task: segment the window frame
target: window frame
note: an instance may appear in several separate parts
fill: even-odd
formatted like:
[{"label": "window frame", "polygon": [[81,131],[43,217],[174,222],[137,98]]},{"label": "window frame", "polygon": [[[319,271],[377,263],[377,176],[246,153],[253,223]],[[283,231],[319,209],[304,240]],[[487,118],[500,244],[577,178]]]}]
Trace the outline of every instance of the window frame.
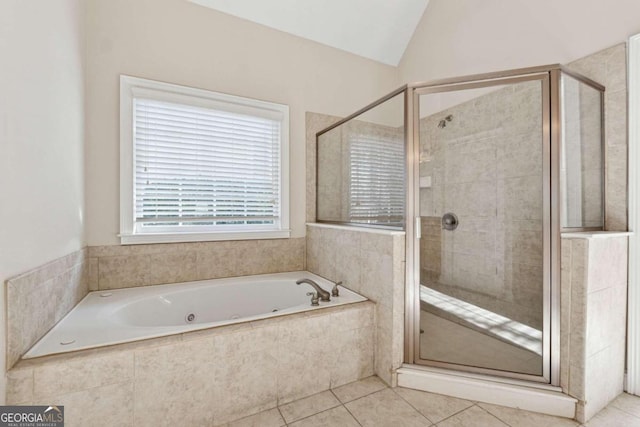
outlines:
[{"label": "window frame", "polygon": [[[118,236],[122,244],[137,244],[260,239],[289,238],[291,234],[289,212],[289,107],[285,105],[174,84],[139,78],[121,74],[120,79],[120,232]],[[261,113],[262,116],[281,115],[279,200],[280,215],[276,225],[266,230],[263,224],[244,230],[203,230],[136,233],[135,206],[135,176],[134,99],[138,93],[148,98],[200,107],[213,107],[227,111],[249,114]]]}]

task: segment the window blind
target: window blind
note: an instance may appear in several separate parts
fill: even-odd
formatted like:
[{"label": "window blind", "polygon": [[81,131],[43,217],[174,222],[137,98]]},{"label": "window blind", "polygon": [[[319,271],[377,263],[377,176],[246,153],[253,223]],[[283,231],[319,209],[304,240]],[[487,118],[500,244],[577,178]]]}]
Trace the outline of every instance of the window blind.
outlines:
[{"label": "window blind", "polygon": [[174,230],[211,229],[275,228],[280,218],[280,148],[281,121],[273,119],[146,98],[134,98],[134,173],[135,225],[138,232]]},{"label": "window blind", "polygon": [[405,165],[404,146],[402,138],[389,136],[378,136],[358,134],[350,137],[349,144],[350,161],[349,214],[351,221],[358,222],[396,226],[402,226],[404,219],[405,191]]}]

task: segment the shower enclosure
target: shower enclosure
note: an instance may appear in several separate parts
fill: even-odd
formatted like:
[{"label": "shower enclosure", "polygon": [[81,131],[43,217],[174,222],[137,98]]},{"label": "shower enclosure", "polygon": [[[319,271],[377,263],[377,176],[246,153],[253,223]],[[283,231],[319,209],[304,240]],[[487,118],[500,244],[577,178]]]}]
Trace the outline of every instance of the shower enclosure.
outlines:
[{"label": "shower enclosure", "polygon": [[558,65],[554,65],[408,85],[317,134],[317,221],[406,230],[405,363],[470,372],[557,385],[559,380],[559,356],[560,232],[565,231],[601,230],[604,226],[603,86]]}]

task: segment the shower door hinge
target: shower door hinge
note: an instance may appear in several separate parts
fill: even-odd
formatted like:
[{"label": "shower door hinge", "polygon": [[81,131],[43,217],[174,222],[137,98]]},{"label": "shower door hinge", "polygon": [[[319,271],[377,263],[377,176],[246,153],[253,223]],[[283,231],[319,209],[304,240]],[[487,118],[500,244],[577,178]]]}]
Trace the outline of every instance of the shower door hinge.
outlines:
[{"label": "shower door hinge", "polygon": [[415,223],[416,239],[420,239],[421,237],[421,217],[416,217]]}]

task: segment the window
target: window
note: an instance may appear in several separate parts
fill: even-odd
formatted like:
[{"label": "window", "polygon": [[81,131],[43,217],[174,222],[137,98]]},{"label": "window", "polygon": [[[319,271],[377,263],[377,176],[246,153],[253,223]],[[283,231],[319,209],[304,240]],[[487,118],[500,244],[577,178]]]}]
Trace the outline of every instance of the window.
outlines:
[{"label": "window", "polygon": [[354,222],[393,226],[403,226],[404,217],[405,191],[404,192],[405,177],[404,170],[405,166],[404,143],[400,136],[389,135],[379,136],[359,134],[350,137],[349,143],[350,159],[349,218]]},{"label": "window", "polygon": [[288,204],[288,106],[126,76],[121,76],[121,240],[123,244],[142,243],[289,237]]}]

